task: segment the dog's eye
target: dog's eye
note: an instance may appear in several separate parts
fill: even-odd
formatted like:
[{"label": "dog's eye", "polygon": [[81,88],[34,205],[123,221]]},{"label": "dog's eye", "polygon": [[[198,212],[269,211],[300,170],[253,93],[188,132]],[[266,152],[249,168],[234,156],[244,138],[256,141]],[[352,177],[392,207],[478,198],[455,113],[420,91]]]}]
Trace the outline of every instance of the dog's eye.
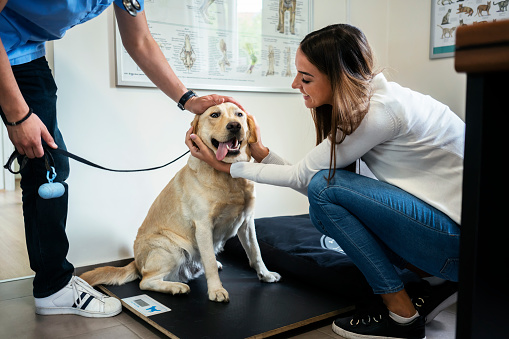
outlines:
[{"label": "dog's eye", "polygon": [[243,113],[242,112],[238,112],[237,111],[236,116],[241,117],[243,116]]},{"label": "dog's eye", "polygon": [[214,118],[218,118],[220,115],[220,113],[219,112],[215,112],[211,114],[210,117]]}]

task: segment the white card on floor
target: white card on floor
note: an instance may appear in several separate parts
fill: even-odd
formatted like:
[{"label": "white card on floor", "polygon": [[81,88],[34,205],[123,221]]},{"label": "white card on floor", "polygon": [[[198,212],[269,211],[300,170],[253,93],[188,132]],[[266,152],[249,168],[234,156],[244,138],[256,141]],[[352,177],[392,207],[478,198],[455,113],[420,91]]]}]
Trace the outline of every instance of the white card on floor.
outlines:
[{"label": "white card on floor", "polygon": [[171,311],[171,309],[163,305],[145,294],[141,295],[126,298],[121,299],[134,309],[145,316],[151,316],[157,314],[166,312]]}]

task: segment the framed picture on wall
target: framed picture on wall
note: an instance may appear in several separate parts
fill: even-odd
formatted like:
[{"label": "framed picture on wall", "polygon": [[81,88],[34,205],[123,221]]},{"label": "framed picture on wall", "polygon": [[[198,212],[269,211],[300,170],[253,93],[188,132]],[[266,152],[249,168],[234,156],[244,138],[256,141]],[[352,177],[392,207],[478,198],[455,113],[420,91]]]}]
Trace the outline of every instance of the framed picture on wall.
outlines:
[{"label": "framed picture on wall", "polygon": [[[297,92],[290,87],[296,73],[294,62],[295,54],[301,40],[312,30],[313,0],[151,0],[145,0],[145,11],[150,31],[177,75],[186,86],[191,89],[252,91],[267,92]],[[129,56],[121,43],[119,32],[116,26],[116,68],[117,86],[134,86],[155,87]]]},{"label": "framed picture on wall", "polygon": [[431,11],[430,44],[430,59],[439,58],[450,57],[454,56],[456,31],[459,26],[466,25],[475,25],[509,18],[508,5],[508,0],[493,1],[483,0],[460,0],[456,1],[450,0],[432,0]]}]

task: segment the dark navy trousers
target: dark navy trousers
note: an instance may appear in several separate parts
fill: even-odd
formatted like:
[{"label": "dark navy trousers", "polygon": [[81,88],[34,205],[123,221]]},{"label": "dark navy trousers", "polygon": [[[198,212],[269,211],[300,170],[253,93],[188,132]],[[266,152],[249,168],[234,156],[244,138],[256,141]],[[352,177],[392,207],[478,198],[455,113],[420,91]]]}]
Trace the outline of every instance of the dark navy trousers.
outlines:
[{"label": "dark navy trousers", "polygon": [[[65,286],[72,276],[74,269],[73,265],[67,261],[66,257],[68,252],[69,245],[65,229],[68,209],[68,186],[64,181],[69,177],[69,163],[68,158],[53,153],[57,175],[54,181],[63,183],[65,190],[63,197],[44,200],[38,194],[38,187],[47,182],[45,162],[43,158],[29,160],[21,172],[21,183],[26,241],[31,268],[35,273],[33,294],[37,299],[51,295]],[[12,67],[14,75],[25,100],[49,130],[59,148],[65,149],[65,144],[62,136],[58,128],[56,111],[57,87],[46,59],[42,57],[26,64],[18,65]]]}]

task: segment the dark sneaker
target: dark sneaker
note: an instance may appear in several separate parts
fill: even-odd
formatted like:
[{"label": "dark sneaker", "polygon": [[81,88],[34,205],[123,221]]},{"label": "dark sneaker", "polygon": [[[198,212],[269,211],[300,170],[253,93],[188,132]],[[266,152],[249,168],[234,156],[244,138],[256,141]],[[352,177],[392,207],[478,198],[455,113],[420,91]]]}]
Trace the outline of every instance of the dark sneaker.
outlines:
[{"label": "dark sneaker", "polygon": [[422,280],[421,282],[408,283],[405,287],[413,303],[420,315],[426,318],[426,324],[432,321],[441,311],[454,304],[457,300],[458,283],[448,281],[436,286],[432,286],[426,281]]},{"label": "dark sneaker", "polygon": [[339,318],[334,321],[332,325],[332,330],[337,334],[347,339],[387,338],[423,339],[425,339],[425,321],[424,317],[420,316],[408,324],[400,324],[389,317],[389,313],[384,304],[378,304],[366,309],[357,311],[351,316]]}]

